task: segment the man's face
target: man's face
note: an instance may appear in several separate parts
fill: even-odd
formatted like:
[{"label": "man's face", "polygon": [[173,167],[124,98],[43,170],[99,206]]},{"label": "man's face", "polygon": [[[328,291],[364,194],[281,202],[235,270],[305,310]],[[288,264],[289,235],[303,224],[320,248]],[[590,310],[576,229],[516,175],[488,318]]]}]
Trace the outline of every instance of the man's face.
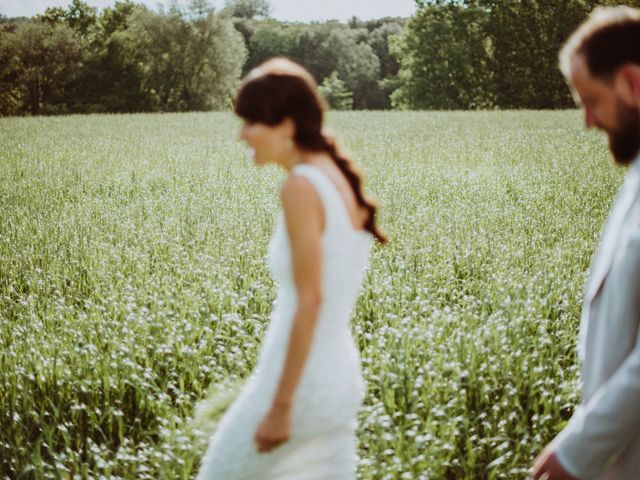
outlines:
[{"label": "man's face", "polygon": [[640,112],[637,107],[624,101],[619,92],[620,82],[614,79],[609,82],[591,75],[584,59],[580,54],[573,58],[570,71],[571,81],[578,103],[583,106],[585,118],[585,124],[587,128],[596,127],[606,132],[609,142],[609,147],[616,161],[622,164],[628,164],[634,159],[640,149]]}]

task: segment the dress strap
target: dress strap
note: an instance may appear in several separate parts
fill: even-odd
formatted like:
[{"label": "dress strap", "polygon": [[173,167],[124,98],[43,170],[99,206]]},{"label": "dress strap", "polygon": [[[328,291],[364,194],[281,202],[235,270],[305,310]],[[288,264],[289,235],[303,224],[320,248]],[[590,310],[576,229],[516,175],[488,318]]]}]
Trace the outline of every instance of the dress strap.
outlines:
[{"label": "dress strap", "polygon": [[344,202],[330,178],[319,168],[315,166],[307,164],[298,164],[293,169],[294,174],[303,176],[310,181],[313,186],[318,193],[322,201],[325,213],[326,230],[328,230],[336,224],[347,222],[347,225],[351,227],[351,222],[348,216]]}]

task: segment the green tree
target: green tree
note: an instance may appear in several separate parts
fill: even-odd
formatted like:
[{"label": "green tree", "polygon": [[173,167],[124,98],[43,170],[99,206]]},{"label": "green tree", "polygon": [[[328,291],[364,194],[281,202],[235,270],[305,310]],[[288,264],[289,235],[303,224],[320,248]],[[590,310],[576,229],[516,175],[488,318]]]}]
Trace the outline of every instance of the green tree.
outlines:
[{"label": "green tree", "polygon": [[24,104],[23,91],[18,84],[19,76],[19,60],[13,46],[13,29],[4,29],[0,31],[0,115],[16,115],[21,113]]},{"label": "green tree", "polygon": [[399,88],[399,76],[400,64],[392,53],[390,45],[393,40],[401,36],[404,30],[403,22],[393,21],[383,23],[369,33],[368,43],[374,51],[380,62],[380,80],[378,81],[379,87],[382,93],[383,102],[381,107],[386,109],[391,107],[391,96],[392,92]]},{"label": "green tree", "polygon": [[399,62],[391,53],[389,46],[389,42],[391,38],[401,35],[404,30],[404,22],[393,19],[383,23],[368,34],[367,42],[371,47],[378,58],[380,63],[380,77],[383,79],[397,75],[400,68]]},{"label": "green tree", "polygon": [[4,32],[0,38],[0,76],[3,86],[0,96],[0,104],[5,114],[29,113],[33,115],[66,111],[65,105],[58,101],[64,94],[64,90],[70,80],[78,74],[84,54],[84,45],[69,27],[58,24],[54,25],[37,21],[33,21],[19,24],[13,32]]},{"label": "green tree", "polygon": [[65,101],[70,111],[79,112],[130,112],[147,111],[152,108],[152,96],[143,89],[144,73],[142,66],[142,56],[129,30],[135,13],[146,9],[129,1],[117,1],[114,5],[103,10],[97,21],[94,40],[89,46],[82,70],[75,80],[66,91],[67,95]]},{"label": "green tree", "polygon": [[223,12],[237,18],[250,19],[264,19],[269,17],[272,9],[269,0],[226,0]]},{"label": "green tree", "polygon": [[134,3],[130,0],[118,0],[112,7],[108,7],[103,10],[99,19],[100,30],[101,30],[103,37],[107,38],[114,33],[120,31],[126,31],[130,26],[132,14],[143,7]]},{"label": "green tree", "polygon": [[238,82],[246,52],[241,35],[234,28],[230,19],[210,12],[203,16],[187,21],[183,12],[172,10],[167,15],[140,10],[134,15],[130,32],[135,48],[140,54],[144,80],[142,88],[153,96],[154,108],[163,111],[211,110],[227,107]]},{"label": "green tree", "polygon": [[560,2],[553,0],[482,0],[478,3],[489,12],[490,20],[484,24],[485,35],[490,39],[490,64],[493,75],[493,87],[496,105],[502,108],[556,108],[573,106],[573,102],[562,76],[557,66],[557,54],[562,44],[571,33],[584,19],[590,10],[589,4],[582,0],[565,0]]},{"label": "green tree", "polygon": [[[557,66],[557,53],[566,39],[596,5],[615,5],[613,0],[568,0],[560,2],[556,0],[417,0],[418,12],[408,23],[404,34],[399,37],[391,36],[392,53],[402,66],[397,77],[389,77],[382,83],[396,89],[392,95],[393,105],[406,108],[481,108],[488,107],[511,108],[562,108],[574,105]],[[640,1],[626,2],[634,6],[640,5]]]},{"label": "green tree", "polygon": [[331,109],[338,110],[351,110],[353,107],[353,94],[347,88],[344,82],[339,77],[338,72],[334,71],[329,76],[325,77],[322,83],[319,87],[319,91]]},{"label": "green tree", "polygon": [[245,72],[258,65],[265,60],[274,56],[286,56],[306,67],[319,83],[336,71],[348,90],[353,93],[354,108],[384,108],[384,95],[378,83],[380,68],[379,61],[372,48],[360,39],[362,32],[350,29],[347,25],[334,21],[311,24],[302,24],[284,23],[273,20],[266,20],[255,24],[255,29],[251,32],[249,44],[249,58],[245,68]]},{"label": "green tree", "polygon": [[192,0],[184,11],[175,2],[167,13],[155,13],[128,0],[117,2],[98,16],[96,10],[81,0],[72,0],[68,8],[50,8],[25,28],[4,25],[0,47],[0,108],[6,113],[99,112],[208,110],[227,107],[237,84],[246,53],[241,36],[233,27],[231,18],[225,15],[216,15],[211,0]]},{"label": "green tree", "polygon": [[365,21],[360,20],[354,16],[348,23],[355,35],[356,41],[367,45],[371,48],[379,63],[379,70],[375,86],[370,85],[365,89],[369,97],[365,101],[367,108],[384,109],[391,108],[390,95],[398,86],[398,74],[400,65],[396,58],[391,53],[389,45],[391,39],[401,34],[404,30],[405,19],[389,17]]},{"label": "green tree", "polygon": [[275,56],[284,56],[292,58],[296,56],[295,52],[297,44],[297,38],[302,25],[285,23],[270,19],[262,21],[246,21],[236,22],[236,29],[240,24],[247,42],[248,56],[244,68],[243,75],[266,60]]},{"label": "green tree", "polygon": [[416,15],[410,19],[403,35],[391,39],[391,51],[401,64],[398,78],[400,87],[391,94],[393,106],[404,108],[461,109],[490,107],[493,103],[491,72],[489,68],[488,42],[484,30],[489,18],[487,10],[477,5],[438,1],[433,4],[421,1]]},{"label": "green tree", "polygon": [[97,16],[97,9],[88,5],[87,3],[81,0],[72,0],[66,10],[60,7],[52,7],[45,10],[44,14],[40,16],[36,16],[37,19],[50,24],[56,24],[63,23],[67,25],[80,36],[89,40],[93,40],[96,34]]},{"label": "green tree", "polygon": [[380,63],[372,48],[367,43],[357,43],[353,40],[343,39],[343,49],[337,67],[337,71],[344,80],[346,85],[353,93],[353,103],[355,109],[380,109],[386,107],[386,98],[379,84],[380,74]]}]

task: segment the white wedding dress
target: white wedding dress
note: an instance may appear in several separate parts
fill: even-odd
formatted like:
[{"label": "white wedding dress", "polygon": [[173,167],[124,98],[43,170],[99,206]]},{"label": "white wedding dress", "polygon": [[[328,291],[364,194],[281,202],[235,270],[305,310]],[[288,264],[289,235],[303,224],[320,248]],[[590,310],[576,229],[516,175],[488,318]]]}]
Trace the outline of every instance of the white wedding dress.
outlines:
[{"label": "white wedding dress", "polygon": [[296,291],[292,276],[289,244],[282,212],[278,218],[276,228],[269,246],[269,266],[272,274],[279,283],[279,290],[256,368],[239,396],[220,422],[218,429],[211,439],[197,478],[203,480],[355,480],[357,462],[356,447],[356,415],[363,399],[365,387],[360,370],[358,351],[351,336],[349,321],[362,281],[372,237],[369,232],[354,229],[341,196],[329,177],[320,168],[307,164],[294,166],[292,174],[303,176],[313,185],[322,200],[325,214],[325,228],[322,238],[322,305],[317,320],[311,349],[292,403],[292,431],[289,440],[269,453],[258,453],[253,439],[256,431],[271,405],[282,371],[288,347],[293,316],[296,308]]}]

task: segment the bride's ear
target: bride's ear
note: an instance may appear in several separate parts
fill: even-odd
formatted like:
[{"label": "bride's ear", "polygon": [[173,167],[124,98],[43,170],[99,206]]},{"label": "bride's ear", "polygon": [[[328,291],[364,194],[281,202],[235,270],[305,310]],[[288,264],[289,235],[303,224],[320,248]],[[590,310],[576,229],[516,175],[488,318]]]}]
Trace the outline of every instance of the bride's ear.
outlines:
[{"label": "bride's ear", "polygon": [[295,137],[296,129],[295,123],[290,117],[286,117],[280,124],[279,126],[282,130],[283,135],[287,138],[292,139]]}]

